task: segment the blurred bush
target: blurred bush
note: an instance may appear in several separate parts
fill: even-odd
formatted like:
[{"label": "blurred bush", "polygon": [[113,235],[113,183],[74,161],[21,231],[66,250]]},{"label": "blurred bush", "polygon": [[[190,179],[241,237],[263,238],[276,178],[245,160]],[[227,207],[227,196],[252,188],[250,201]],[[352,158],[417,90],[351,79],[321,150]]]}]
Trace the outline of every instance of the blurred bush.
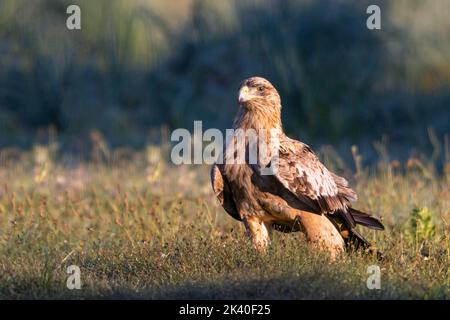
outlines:
[{"label": "blurred bush", "polygon": [[[40,136],[35,134],[48,126],[58,129],[63,148],[82,150],[92,130],[97,129],[112,146],[125,145],[140,147],[154,138],[160,126],[192,128],[193,120],[204,120],[204,127],[229,127],[236,110],[236,93],[239,82],[246,77],[258,74],[270,78],[282,95],[286,131],[309,141],[357,141],[364,144],[386,133],[394,143],[427,144],[427,128],[432,126],[439,137],[449,132],[450,100],[450,5],[447,0],[434,0],[427,2],[403,0],[376,2],[381,7],[382,29],[373,31],[366,28],[366,8],[372,1],[351,0],[345,1],[308,0],[298,1],[226,1],[184,0],[175,2],[135,0],[131,1],[111,0],[84,1],[46,0],[1,0],[0,5],[0,146],[10,145],[31,146]],[[69,31],[65,27],[67,5],[79,4],[82,11],[82,31]]]}]

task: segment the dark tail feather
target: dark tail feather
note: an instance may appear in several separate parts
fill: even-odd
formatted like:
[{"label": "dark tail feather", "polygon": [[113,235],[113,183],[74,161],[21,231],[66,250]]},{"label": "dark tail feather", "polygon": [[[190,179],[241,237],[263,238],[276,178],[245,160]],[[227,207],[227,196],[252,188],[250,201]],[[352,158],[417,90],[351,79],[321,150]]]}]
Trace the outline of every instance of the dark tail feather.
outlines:
[{"label": "dark tail feather", "polygon": [[383,254],[383,253],[372,247],[370,242],[366,239],[358,232],[354,229],[350,230],[350,234],[349,238],[345,241],[348,249],[355,250],[357,250],[361,248],[366,252],[372,255],[376,255],[377,259],[381,261],[382,260],[384,259]]},{"label": "dark tail feather", "polygon": [[351,231],[350,229],[350,235],[347,240],[347,245],[353,247],[354,249],[358,249],[361,247],[365,249],[369,248],[371,245],[371,243],[366,239],[358,232],[357,233],[356,229],[352,229]]},{"label": "dark tail feather", "polygon": [[361,235],[356,229],[357,224],[376,230],[384,230],[384,227],[380,220],[368,214],[352,208],[349,208],[345,211],[338,211],[334,214],[329,216],[330,220],[334,223],[344,239],[347,249],[355,251],[361,249],[365,252],[376,256],[378,260],[384,260],[383,255],[377,248],[372,246],[370,242]]},{"label": "dark tail feather", "polygon": [[383,225],[379,219],[369,215],[369,214],[360,211],[352,208],[350,208],[350,213],[355,221],[356,223],[374,230],[384,230],[384,226]]}]

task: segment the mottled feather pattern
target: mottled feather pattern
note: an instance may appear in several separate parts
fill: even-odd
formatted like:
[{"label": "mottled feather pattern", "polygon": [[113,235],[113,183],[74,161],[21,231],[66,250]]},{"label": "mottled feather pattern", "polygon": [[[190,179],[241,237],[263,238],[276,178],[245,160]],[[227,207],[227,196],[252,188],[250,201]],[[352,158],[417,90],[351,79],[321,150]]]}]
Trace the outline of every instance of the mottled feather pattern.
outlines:
[{"label": "mottled feather pattern", "polygon": [[[284,186],[296,195],[302,198],[307,197],[321,213],[332,213],[337,210],[345,210],[353,197],[349,197],[349,195],[356,194],[346,186],[347,182],[344,178],[338,177],[330,172],[320,161],[310,147],[305,144],[281,135],[280,140],[279,167],[276,176]],[[346,192],[341,195],[340,190]],[[336,184],[336,176],[339,180]]]}]

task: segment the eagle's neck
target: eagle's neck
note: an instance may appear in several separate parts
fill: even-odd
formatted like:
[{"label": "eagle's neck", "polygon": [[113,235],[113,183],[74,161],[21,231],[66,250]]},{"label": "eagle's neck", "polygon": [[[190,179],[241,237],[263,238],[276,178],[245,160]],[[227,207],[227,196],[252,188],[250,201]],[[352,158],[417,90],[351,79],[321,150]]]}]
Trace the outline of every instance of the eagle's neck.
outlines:
[{"label": "eagle's neck", "polygon": [[[249,109],[241,106],[234,121],[233,128],[235,130],[234,139],[232,143],[233,148],[229,148],[227,144],[226,163],[233,163],[229,160],[236,158],[235,148],[238,148],[238,155],[239,154],[247,154],[239,148],[242,147],[248,148],[253,142],[258,141],[258,153],[257,155],[258,163],[262,163],[264,166],[268,164],[273,155],[278,152],[279,141],[284,135],[281,123],[280,108],[275,113],[272,109],[270,113],[265,113],[261,110]],[[266,147],[264,149],[260,149],[262,141],[264,142]],[[244,141],[244,144],[240,144],[240,142]],[[265,153],[261,151],[265,149]],[[239,140],[243,138],[245,140]],[[255,138],[258,140],[253,140]]]},{"label": "eagle's neck", "polygon": [[277,130],[282,134],[281,114],[280,110],[269,112],[263,110],[255,109],[250,110],[244,107],[240,106],[239,110],[235,118],[233,125],[233,129],[241,129],[245,130],[252,129],[257,130],[264,129],[268,131],[273,130]]}]

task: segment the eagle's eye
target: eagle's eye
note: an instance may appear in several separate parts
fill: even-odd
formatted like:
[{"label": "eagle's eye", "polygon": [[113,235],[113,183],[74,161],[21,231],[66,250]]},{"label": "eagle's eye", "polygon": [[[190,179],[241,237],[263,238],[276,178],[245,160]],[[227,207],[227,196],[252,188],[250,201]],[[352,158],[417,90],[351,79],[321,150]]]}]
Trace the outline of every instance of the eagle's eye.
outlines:
[{"label": "eagle's eye", "polygon": [[263,92],[265,90],[264,86],[259,86],[258,89],[259,92]]}]

